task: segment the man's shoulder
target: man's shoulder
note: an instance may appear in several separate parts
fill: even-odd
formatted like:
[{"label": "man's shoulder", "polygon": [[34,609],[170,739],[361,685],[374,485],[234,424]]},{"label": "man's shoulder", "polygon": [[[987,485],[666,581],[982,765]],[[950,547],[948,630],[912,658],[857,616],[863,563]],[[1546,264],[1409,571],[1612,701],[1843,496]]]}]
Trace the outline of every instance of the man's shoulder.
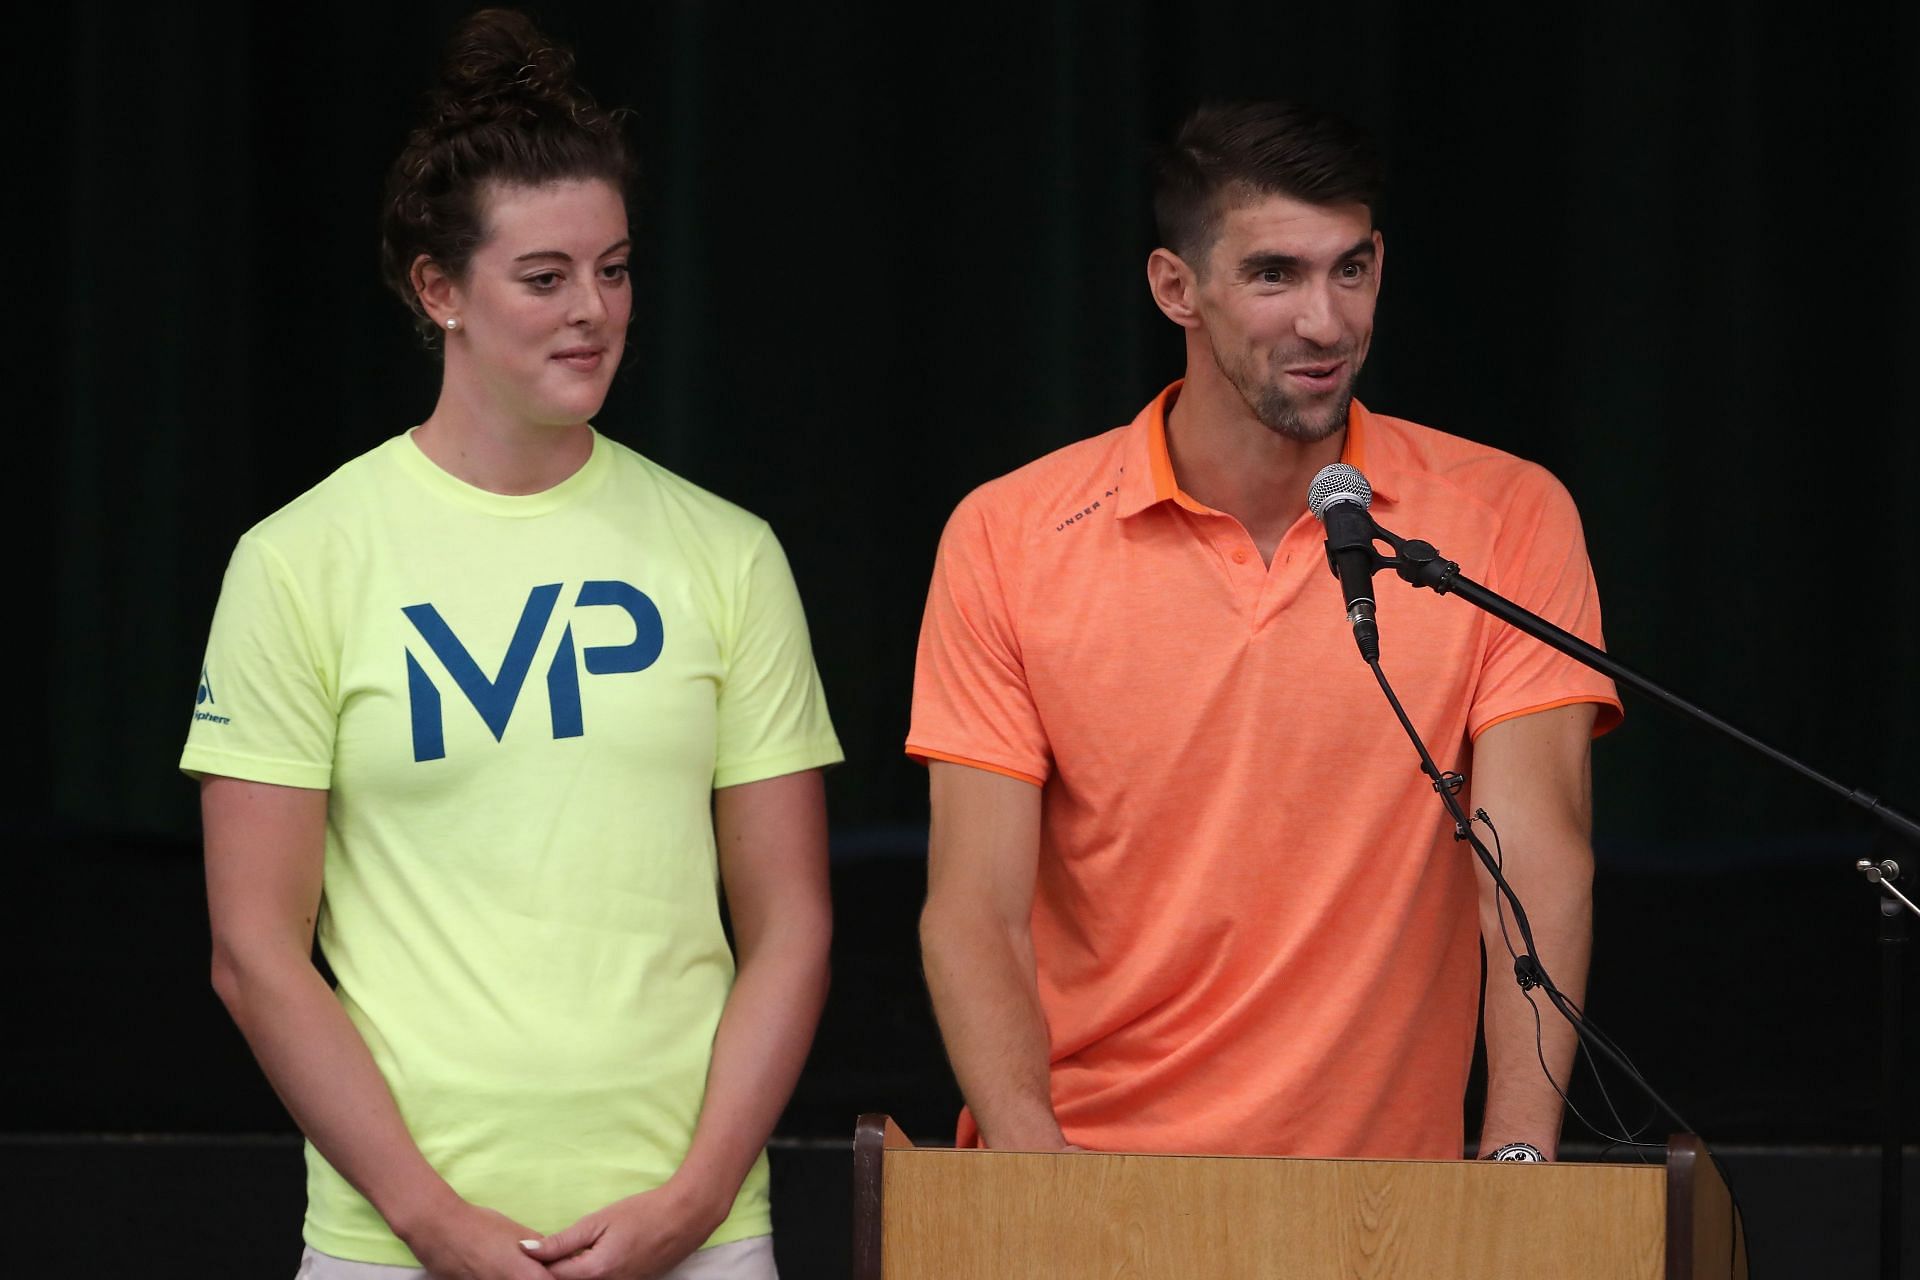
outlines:
[{"label": "man's shoulder", "polygon": [[1122,487],[1128,484],[1152,484],[1151,477],[1127,475],[1127,426],[1123,426],[1068,444],[977,487],[958,503],[949,527],[972,526],[999,538],[1019,540],[1049,532],[1058,532],[1098,517],[1110,517]]},{"label": "man's shoulder", "polygon": [[1406,487],[1438,487],[1499,510],[1521,502],[1564,499],[1565,487],[1544,467],[1500,448],[1401,418],[1369,411],[1366,469],[1392,473]]}]

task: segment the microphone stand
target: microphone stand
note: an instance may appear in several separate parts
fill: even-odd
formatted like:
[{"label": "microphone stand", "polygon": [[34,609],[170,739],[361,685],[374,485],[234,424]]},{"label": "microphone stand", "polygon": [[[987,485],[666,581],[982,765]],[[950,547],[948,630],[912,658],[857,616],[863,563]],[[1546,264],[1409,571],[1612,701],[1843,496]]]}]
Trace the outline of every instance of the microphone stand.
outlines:
[{"label": "microphone stand", "polygon": [[[1905,841],[1911,850],[1910,865],[1920,865],[1920,824],[1864,791],[1845,786],[1634,672],[1595,647],[1464,576],[1458,564],[1442,557],[1430,543],[1400,537],[1375,524],[1375,532],[1397,553],[1391,558],[1368,546],[1376,568],[1391,567],[1410,584],[1459,597],[1595,670],[1719,731],[1867,811],[1878,821],[1881,842]],[[1881,1062],[1880,1272],[1884,1280],[1899,1280],[1901,1272],[1902,1092],[1905,1086],[1902,1059],[1903,970],[1911,925],[1909,916],[1920,916],[1920,908],[1896,886],[1903,869],[1883,845],[1872,858],[1858,860],[1854,866],[1878,892],[1876,906],[1881,974],[1882,1053]]]}]

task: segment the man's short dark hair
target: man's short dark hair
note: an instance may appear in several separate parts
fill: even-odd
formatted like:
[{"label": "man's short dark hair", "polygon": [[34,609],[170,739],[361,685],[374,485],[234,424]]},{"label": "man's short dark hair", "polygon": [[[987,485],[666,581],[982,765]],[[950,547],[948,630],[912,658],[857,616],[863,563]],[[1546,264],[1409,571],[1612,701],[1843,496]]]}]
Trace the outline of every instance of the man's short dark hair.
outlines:
[{"label": "man's short dark hair", "polygon": [[1186,118],[1172,144],[1159,152],[1154,167],[1154,211],[1161,244],[1201,270],[1228,209],[1251,197],[1278,194],[1318,207],[1357,203],[1374,210],[1383,188],[1383,173],[1379,155],[1367,132],[1329,112],[1286,101],[1206,102]]}]

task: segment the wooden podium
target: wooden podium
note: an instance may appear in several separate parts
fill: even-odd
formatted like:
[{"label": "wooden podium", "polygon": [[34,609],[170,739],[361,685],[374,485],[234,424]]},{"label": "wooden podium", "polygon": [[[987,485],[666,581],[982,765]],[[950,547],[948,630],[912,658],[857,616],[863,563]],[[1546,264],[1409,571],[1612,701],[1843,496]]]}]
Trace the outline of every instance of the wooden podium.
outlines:
[{"label": "wooden podium", "polygon": [[1728,1190],[1700,1141],[1691,1134],[1671,1138],[1666,1166],[1649,1165],[1226,1157],[1093,1153],[1031,1153],[915,1147],[886,1115],[865,1115],[858,1120],[854,1156],[854,1280],[1345,1280],[1398,1277],[1414,1280],[1491,1280],[1511,1276],[1549,1280],[1744,1280],[1747,1270],[1743,1230]]}]

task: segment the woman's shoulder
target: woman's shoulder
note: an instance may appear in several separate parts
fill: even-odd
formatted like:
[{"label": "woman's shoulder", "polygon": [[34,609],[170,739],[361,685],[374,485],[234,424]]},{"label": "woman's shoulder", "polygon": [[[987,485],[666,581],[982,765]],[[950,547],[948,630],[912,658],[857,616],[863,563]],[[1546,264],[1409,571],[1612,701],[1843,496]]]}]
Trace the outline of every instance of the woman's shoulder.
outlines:
[{"label": "woman's shoulder", "polygon": [[297,546],[338,532],[341,527],[376,509],[399,469],[394,453],[408,444],[405,435],[396,435],[337,466],[329,475],[257,522],[242,537],[281,546]]},{"label": "woman's shoulder", "polygon": [[754,542],[767,535],[769,522],[740,505],[683,476],[626,445],[606,439],[614,454],[613,465],[618,484],[638,499],[642,494],[650,506],[662,512],[683,530],[722,542]]}]

